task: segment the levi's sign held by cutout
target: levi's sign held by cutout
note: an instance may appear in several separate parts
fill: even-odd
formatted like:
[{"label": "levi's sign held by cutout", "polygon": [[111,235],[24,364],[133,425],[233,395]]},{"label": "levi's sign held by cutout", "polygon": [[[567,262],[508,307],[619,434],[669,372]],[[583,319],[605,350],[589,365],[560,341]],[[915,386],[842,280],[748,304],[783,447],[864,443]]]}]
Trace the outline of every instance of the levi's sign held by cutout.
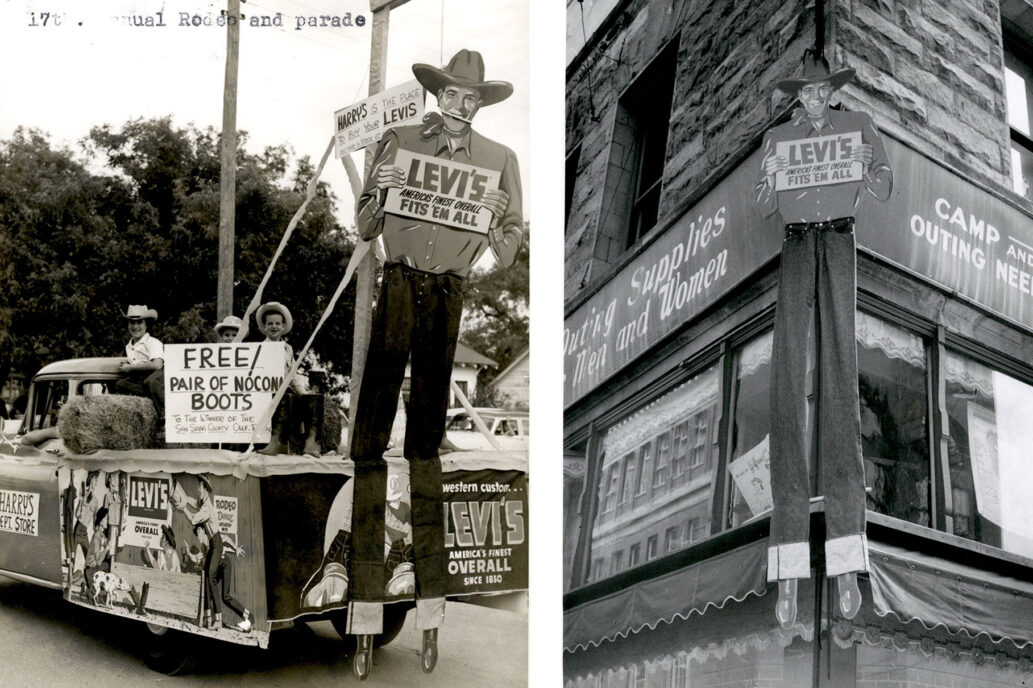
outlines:
[{"label": "levi's sign held by cutout", "polygon": [[498,189],[501,174],[497,171],[404,150],[398,150],[394,164],[405,171],[406,178],[404,187],[388,189],[385,211],[391,213],[439,224],[486,234],[490,228],[492,212],[480,202],[485,192]]},{"label": "levi's sign held by cutout", "polygon": [[779,142],[776,145],[776,156],[786,158],[789,167],[785,170],[777,172],[775,176],[775,189],[781,191],[862,180],[862,163],[850,159],[852,149],[862,144],[862,133],[857,131],[849,133]]}]

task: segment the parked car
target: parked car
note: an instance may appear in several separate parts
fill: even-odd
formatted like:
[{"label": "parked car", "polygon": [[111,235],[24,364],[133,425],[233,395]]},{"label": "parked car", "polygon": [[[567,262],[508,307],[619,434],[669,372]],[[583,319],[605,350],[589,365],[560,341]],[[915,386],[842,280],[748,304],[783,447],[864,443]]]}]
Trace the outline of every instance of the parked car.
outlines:
[{"label": "parked car", "polygon": [[[527,450],[529,446],[529,413],[521,411],[513,411],[495,408],[473,408],[503,450]],[[491,443],[477,428],[470,414],[463,408],[456,408],[448,411],[446,418],[446,438],[461,450],[473,450],[492,449]]]}]

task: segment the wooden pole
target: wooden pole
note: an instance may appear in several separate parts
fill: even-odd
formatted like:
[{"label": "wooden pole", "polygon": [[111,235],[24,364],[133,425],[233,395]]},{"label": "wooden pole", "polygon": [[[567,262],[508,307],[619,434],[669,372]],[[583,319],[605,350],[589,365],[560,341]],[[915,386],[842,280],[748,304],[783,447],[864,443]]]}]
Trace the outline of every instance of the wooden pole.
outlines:
[{"label": "wooden pole", "polygon": [[217,299],[217,318],[220,320],[233,312],[235,225],[235,183],[237,139],[236,130],[237,86],[239,47],[240,0],[227,0],[227,47],[224,89],[224,100],[221,147],[219,244]]}]

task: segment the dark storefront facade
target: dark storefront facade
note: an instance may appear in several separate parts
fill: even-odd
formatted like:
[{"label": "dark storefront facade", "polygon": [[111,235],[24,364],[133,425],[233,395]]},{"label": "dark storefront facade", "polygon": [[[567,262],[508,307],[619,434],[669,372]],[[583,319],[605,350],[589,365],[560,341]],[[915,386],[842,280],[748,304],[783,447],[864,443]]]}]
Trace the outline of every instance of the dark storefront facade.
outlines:
[{"label": "dark storefront facade", "polygon": [[[782,233],[778,219],[762,217],[751,201],[760,166],[760,135],[789,114],[790,98],[774,95],[774,82],[793,75],[814,38],[814,4],[644,1],[567,3],[575,41],[568,67],[568,136],[567,301],[564,348],[565,432],[565,685],[574,687],[803,686],[1012,686],[1033,684],[1033,361],[1033,206],[1026,197],[1033,174],[1031,11],[1024,2],[828,2],[825,7],[825,51],[834,65],[855,67],[858,76],[838,94],[844,108],[869,112],[882,132],[896,181],[886,203],[864,203],[857,212],[858,282],[856,337],[871,569],[861,580],[863,610],[853,621],[838,617],[823,570],[824,503],[812,499],[812,578],[800,587],[798,619],[792,629],[780,629],[774,615],[775,585],[766,583],[766,551],[771,495],[768,455],[772,334]],[[812,417],[821,383],[811,367],[806,384]],[[811,453],[811,485],[818,486],[822,460]]]}]

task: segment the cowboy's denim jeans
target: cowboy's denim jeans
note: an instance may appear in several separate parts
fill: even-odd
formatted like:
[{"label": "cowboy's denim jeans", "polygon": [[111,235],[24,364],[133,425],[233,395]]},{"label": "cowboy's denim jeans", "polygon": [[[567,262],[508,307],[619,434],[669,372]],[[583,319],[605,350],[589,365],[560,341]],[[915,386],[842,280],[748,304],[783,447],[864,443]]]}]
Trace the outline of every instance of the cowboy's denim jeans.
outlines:
[{"label": "cowboy's denim jeans", "polygon": [[867,549],[865,541],[865,490],[861,450],[855,324],[856,282],[853,219],[788,228],[782,251],[772,357],[771,418],[771,481],[774,506],[768,556],[768,580],[810,577],[809,531],[809,506],[810,482],[807,453],[807,337],[817,301],[816,333],[818,358],[817,451],[827,524],[826,557],[827,575],[867,570]]},{"label": "cowboy's denim jeans", "polygon": [[438,453],[444,430],[449,394],[449,384],[463,306],[463,279],[457,276],[432,274],[394,263],[386,265],[375,314],[351,442],[351,457],[355,463],[351,571],[351,598],[360,602],[382,602],[385,596],[385,510],[387,466],[382,456],[387,447],[405,369],[411,354],[411,385],[404,444],[404,457],[409,460],[416,598],[443,598],[445,593],[446,556],[444,546],[441,463]]}]

